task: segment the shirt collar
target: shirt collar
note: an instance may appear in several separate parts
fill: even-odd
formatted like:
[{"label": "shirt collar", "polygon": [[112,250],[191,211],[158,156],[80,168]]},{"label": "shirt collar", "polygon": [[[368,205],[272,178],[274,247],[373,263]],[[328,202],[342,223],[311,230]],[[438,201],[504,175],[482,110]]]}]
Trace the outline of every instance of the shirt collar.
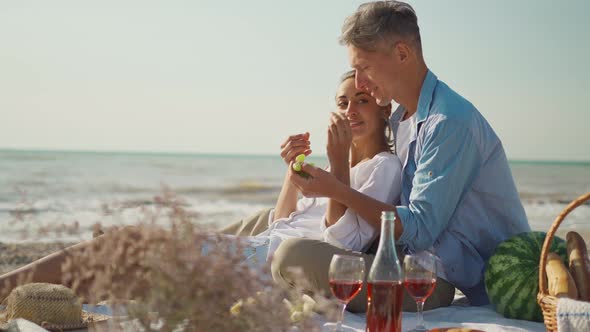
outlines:
[{"label": "shirt collar", "polygon": [[395,111],[391,114],[390,119],[391,123],[396,123],[400,122],[404,115],[406,111],[404,107],[401,105],[399,105]]},{"label": "shirt collar", "polygon": [[416,117],[416,122],[419,123],[425,121],[428,116],[430,110],[430,106],[433,98],[434,91],[438,81],[437,76],[429,70],[428,70],[422,86],[419,98]]}]

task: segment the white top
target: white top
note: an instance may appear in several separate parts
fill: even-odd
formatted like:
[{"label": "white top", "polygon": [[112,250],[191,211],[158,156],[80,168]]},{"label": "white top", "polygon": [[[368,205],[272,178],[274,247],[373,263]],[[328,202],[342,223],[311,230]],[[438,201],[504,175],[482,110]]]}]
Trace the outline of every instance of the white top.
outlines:
[{"label": "white top", "polygon": [[[325,226],[325,220],[329,199],[325,197],[298,199],[296,210],[286,218],[281,218],[273,222],[274,216],[274,210],[271,211],[269,218],[269,229],[253,238],[265,238],[269,239],[268,258],[272,255],[282,241],[289,238],[306,238],[326,241],[336,246],[361,252],[367,249],[376,237],[379,231],[358,215],[352,209],[347,209],[343,216],[334,224],[328,227]],[[401,188],[401,164],[397,156],[387,152],[383,152],[376,155],[371,159],[356,165],[350,171],[350,186],[356,190],[378,200],[391,204],[399,203]]]},{"label": "white top", "polygon": [[408,150],[409,142],[414,133],[416,126],[416,112],[412,116],[405,120],[399,122],[399,124],[395,139],[396,139],[396,153],[400,160],[403,166],[405,165],[408,154]]}]

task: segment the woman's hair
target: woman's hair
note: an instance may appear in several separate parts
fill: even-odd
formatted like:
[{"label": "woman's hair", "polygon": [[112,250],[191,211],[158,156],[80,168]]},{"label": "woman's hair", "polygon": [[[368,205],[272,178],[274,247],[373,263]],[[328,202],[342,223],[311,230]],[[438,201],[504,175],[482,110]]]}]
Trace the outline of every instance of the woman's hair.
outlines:
[{"label": "woman's hair", "polygon": [[340,79],[340,84],[347,80],[351,78],[354,79],[356,75],[356,71],[354,70],[349,70],[342,75]]},{"label": "woman's hair", "polygon": [[[384,133],[385,141],[388,147],[389,152],[393,154],[395,154],[394,149],[394,141],[393,132],[390,123],[388,119],[385,119],[385,131]],[[353,79],[354,80],[356,76],[356,72],[355,70],[351,70],[346,72],[341,76],[340,80],[340,84],[344,83],[345,81],[349,79]]]}]

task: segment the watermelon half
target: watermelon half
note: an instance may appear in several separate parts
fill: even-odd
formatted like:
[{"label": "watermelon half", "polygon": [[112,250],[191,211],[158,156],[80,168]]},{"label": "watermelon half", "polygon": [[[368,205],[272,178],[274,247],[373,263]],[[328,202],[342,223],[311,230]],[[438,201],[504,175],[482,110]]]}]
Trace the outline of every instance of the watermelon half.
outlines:
[{"label": "watermelon half", "polygon": [[[518,234],[498,245],[487,264],[484,279],[487,293],[497,312],[508,318],[542,322],[543,318],[541,309],[537,302],[537,295],[539,291],[538,275],[541,250],[547,233],[534,231]],[[559,254],[568,267],[566,241],[554,235],[550,251]]]}]

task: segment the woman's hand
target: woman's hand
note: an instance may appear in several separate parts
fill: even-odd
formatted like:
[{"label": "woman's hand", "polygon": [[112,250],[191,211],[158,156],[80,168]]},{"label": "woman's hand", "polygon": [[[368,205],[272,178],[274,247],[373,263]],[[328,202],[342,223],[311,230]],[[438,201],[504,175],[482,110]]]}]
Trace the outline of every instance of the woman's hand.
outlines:
[{"label": "woman's hand", "polygon": [[289,166],[293,160],[294,161],[296,156],[300,154],[307,156],[312,152],[310,148],[310,144],[309,137],[310,135],[307,131],[306,133],[294,135],[289,136],[281,145],[281,156],[284,161]]},{"label": "woman's hand", "polygon": [[331,112],[330,123],[328,127],[327,154],[332,170],[336,167],[349,167],[349,161],[350,149],[352,142],[352,135],[349,121],[344,114],[336,112]]}]

